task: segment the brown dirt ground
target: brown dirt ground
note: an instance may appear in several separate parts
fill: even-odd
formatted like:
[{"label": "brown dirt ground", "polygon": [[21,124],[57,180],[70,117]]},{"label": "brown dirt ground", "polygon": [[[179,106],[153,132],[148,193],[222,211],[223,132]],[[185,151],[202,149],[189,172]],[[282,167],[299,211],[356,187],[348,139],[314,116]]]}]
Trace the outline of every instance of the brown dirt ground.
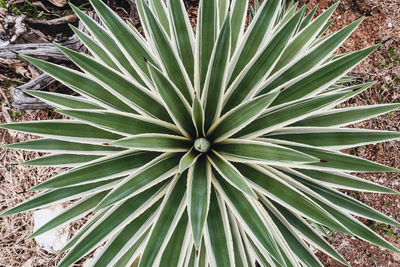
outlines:
[{"label": "brown dirt ground", "polygon": [[[342,105],[349,106],[400,102],[400,0],[343,0],[335,14],[337,18],[331,27],[330,31],[339,29],[362,16],[367,18],[358,29],[340,49],[340,53],[360,49],[378,43],[384,43],[381,47],[350,74],[361,78],[365,81],[371,80],[378,81],[375,86],[358,96]],[[33,240],[23,241],[31,232],[33,227],[31,213],[30,212],[0,219],[0,266],[55,266],[62,256],[44,251]],[[28,188],[58,173],[61,169],[18,166],[17,163],[38,157],[39,153],[31,153],[2,149],[0,153],[0,211],[23,201],[32,195],[23,192]],[[352,266],[400,266],[400,255],[379,248],[356,238],[334,233],[329,240]],[[18,71],[5,68],[0,64],[0,68],[7,79],[0,77],[0,97],[2,104],[0,108],[0,122],[42,120],[59,116],[50,111],[17,111],[10,107],[10,88],[13,84],[28,81],[35,72],[25,66],[21,66]],[[400,167],[400,142],[393,141],[349,150],[349,153],[356,154],[361,157],[391,166]],[[361,194],[354,192],[347,193],[400,222],[400,196],[395,195]],[[400,111],[386,115],[354,125],[359,128],[378,129],[400,131]],[[361,221],[369,226],[391,243],[400,249],[400,228],[392,227],[366,220]],[[400,174],[384,173],[382,174],[363,174],[361,177],[400,191]],[[0,130],[0,145],[13,143],[33,138],[29,136],[10,131]],[[326,0],[299,0],[301,4],[307,4],[310,9],[319,3],[318,14],[336,1]],[[319,252],[317,254],[325,266],[343,266],[329,257]],[[189,1],[189,13],[193,19],[197,16],[197,1]],[[71,225],[70,229],[73,234],[82,225],[83,219]]]}]

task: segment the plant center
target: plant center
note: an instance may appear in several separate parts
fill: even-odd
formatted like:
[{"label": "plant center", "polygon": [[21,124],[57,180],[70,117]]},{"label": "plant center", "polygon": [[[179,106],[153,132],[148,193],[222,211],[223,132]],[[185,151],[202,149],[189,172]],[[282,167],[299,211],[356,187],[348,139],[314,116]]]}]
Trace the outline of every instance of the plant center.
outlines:
[{"label": "plant center", "polygon": [[195,140],[194,144],[194,148],[198,151],[202,153],[204,153],[208,151],[210,147],[210,142],[205,138],[199,138]]}]

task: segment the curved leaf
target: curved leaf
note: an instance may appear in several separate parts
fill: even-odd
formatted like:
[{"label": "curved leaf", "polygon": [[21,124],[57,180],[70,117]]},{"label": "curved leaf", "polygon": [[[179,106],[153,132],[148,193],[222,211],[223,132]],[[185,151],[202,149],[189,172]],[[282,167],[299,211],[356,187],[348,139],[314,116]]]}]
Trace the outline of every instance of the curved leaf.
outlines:
[{"label": "curved leaf", "polygon": [[88,100],[82,97],[77,97],[58,93],[30,90],[24,90],[24,92],[28,94],[38,98],[55,107],[60,108],[69,108],[74,109],[72,108],[85,109],[97,109],[102,110],[104,108],[95,104],[95,103]]},{"label": "curved leaf", "polygon": [[205,132],[219,116],[221,111],[224,91],[225,91],[225,87],[228,63],[230,56],[230,20],[226,19],[219,33],[210,60],[210,62],[204,86],[202,90],[202,95],[201,99],[204,107],[204,128]]},{"label": "curved leaf", "polygon": [[[146,223],[146,214],[154,212],[158,206],[157,202],[163,194],[159,192],[161,186],[158,186],[141,193],[141,194],[127,200],[123,203],[109,210],[106,215],[94,224],[81,238],[63,259],[59,264],[60,267],[68,267],[103,241],[120,227],[133,221],[141,226]],[[127,212],[128,209],[132,212]]]},{"label": "curved leaf", "polygon": [[119,112],[102,111],[94,110],[85,110],[76,109],[72,110],[55,110],[58,112],[89,123],[97,127],[103,128],[108,131],[115,132],[122,135],[127,134],[132,135],[150,133],[164,133],[175,134],[179,131],[173,125],[159,120],[132,114]]},{"label": "curved leaf", "polygon": [[376,117],[380,115],[400,108],[400,104],[392,104],[371,105],[365,106],[344,108],[324,111],[294,123],[292,126],[304,126],[325,127],[329,127],[334,126],[339,127],[347,125],[352,124],[371,118]]},{"label": "curved leaf", "polygon": [[100,144],[105,143],[122,138],[123,136],[106,131],[105,131],[87,124],[76,121],[68,120],[49,120],[43,121],[24,122],[5,124],[0,124],[0,128],[2,128],[39,135],[44,137],[48,137],[65,141],[73,141],[87,143]]},{"label": "curved leaf", "polygon": [[167,244],[185,209],[186,183],[187,171],[180,176],[176,176],[169,186],[169,189],[165,197],[157,215],[157,219],[152,228],[150,234],[139,263],[139,267],[151,267],[158,264],[156,263],[162,255],[162,253],[167,245]]},{"label": "curved leaf", "polygon": [[329,148],[337,150],[342,149],[381,142],[392,140],[400,138],[400,132],[381,131],[361,129],[349,129],[326,127],[287,127],[270,133],[264,136],[270,138],[283,140],[315,146],[325,148]]},{"label": "curved leaf", "polygon": [[176,86],[161,72],[156,68],[153,65],[149,64],[149,68],[152,78],[157,89],[159,94],[164,102],[168,112],[177,126],[182,132],[184,134],[190,136],[194,136],[196,132],[191,116],[192,112],[189,104]]},{"label": "curved leaf", "polygon": [[200,247],[201,239],[203,235],[203,230],[206,220],[210,203],[211,181],[211,166],[204,156],[199,158],[195,164],[189,169],[188,176],[188,207],[189,219],[193,235],[194,242],[198,250]]},{"label": "curved leaf", "polygon": [[40,138],[42,139],[38,139],[2,146],[3,148],[18,149],[26,150],[43,152],[64,153],[70,153],[88,155],[106,155],[115,152],[123,151],[125,149],[116,147],[101,145],[97,145],[81,143],[65,141],[45,138]]},{"label": "curved leaf", "polygon": [[244,193],[251,197],[256,198],[257,197],[255,193],[243,176],[236,168],[223,157],[219,154],[213,150],[213,154],[206,155],[212,164],[212,165],[221,175],[225,179],[232,185],[239,190]]},{"label": "curved leaf", "polygon": [[193,141],[183,137],[173,135],[161,134],[141,134],[131,137],[129,137],[112,142],[111,145],[124,147],[128,147],[134,149],[145,151],[168,152],[185,152],[193,146]]},{"label": "curved leaf", "polygon": [[38,158],[20,163],[20,165],[31,166],[43,166],[64,167],[71,167],[75,166],[101,158],[103,156],[97,155],[92,155],[70,154],[53,154],[51,155],[43,156]]},{"label": "curved leaf", "polygon": [[30,189],[31,190],[38,190],[50,188],[57,188],[79,184],[84,184],[102,179],[109,179],[114,177],[128,174],[135,169],[140,167],[147,163],[159,155],[159,153],[149,152],[136,152],[128,151],[101,158],[100,159],[90,163],[60,174]]},{"label": "curved leaf", "polygon": [[153,187],[163,181],[170,177],[175,173],[176,173],[180,156],[179,154],[163,154],[142,167],[134,173],[126,178],[120,183],[100,202],[96,208],[97,211],[111,205],[128,197],[132,197],[136,195],[149,188]]},{"label": "curved leaf", "polygon": [[229,139],[226,141],[215,145],[217,150],[223,155],[230,158],[233,161],[254,163],[283,165],[296,163],[297,164],[316,162],[320,162],[318,158],[290,149],[265,142],[241,140],[242,139]]}]

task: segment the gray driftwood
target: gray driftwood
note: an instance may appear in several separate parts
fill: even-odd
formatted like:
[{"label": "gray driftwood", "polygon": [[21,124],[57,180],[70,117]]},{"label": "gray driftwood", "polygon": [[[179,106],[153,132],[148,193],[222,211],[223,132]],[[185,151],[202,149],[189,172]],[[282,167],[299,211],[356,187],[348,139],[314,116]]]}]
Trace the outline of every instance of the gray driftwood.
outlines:
[{"label": "gray driftwood", "polygon": [[55,80],[51,77],[46,74],[42,74],[37,77],[29,82],[22,85],[18,87],[13,89],[12,93],[13,101],[12,106],[18,109],[50,109],[53,108],[40,100],[25,93],[22,91],[27,89],[32,90],[39,90],[46,87],[55,82]]},{"label": "gray driftwood", "polygon": [[[50,43],[28,43],[24,44],[10,44],[4,47],[0,47],[0,58],[6,58],[13,59],[18,58],[18,54],[22,54],[37,57],[43,58],[50,61],[66,61],[69,59]],[[49,109],[52,107],[45,103],[23,92],[23,90],[41,90],[53,83],[55,80],[46,74],[42,74],[29,82],[13,89],[12,95],[13,97],[13,107],[20,109]],[[87,53],[86,49],[77,36],[75,34],[66,40],[58,43],[73,50]],[[139,17],[137,12],[135,0],[127,0],[131,7],[131,11],[130,16],[131,22],[135,25],[139,23]],[[59,19],[53,22],[58,25],[75,18],[71,17],[67,19]],[[94,13],[92,12],[88,15],[100,23],[100,18]],[[80,21],[78,27],[81,31],[87,32],[83,24]],[[27,24],[42,23],[38,22],[27,21]],[[44,26],[51,27],[49,24]]]},{"label": "gray driftwood", "polygon": [[[30,56],[43,58],[52,61],[68,61],[68,58],[50,43],[28,43],[24,44],[10,44],[0,49],[0,57],[4,59],[17,59],[19,54],[29,55]],[[41,90],[56,81],[54,79],[46,74],[42,74],[27,83],[26,83],[13,89],[12,93],[13,99],[13,107],[20,109],[48,109],[52,107],[36,98],[33,97],[23,92],[23,90]],[[66,40],[58,43],[73,50],[77,51],[88,52],[75,34]],[[87,32],[82,23],[79,23],[78,28],[85,32]],[[98,20],[98,17],[93,13],[88,14],[94,19]]]}]

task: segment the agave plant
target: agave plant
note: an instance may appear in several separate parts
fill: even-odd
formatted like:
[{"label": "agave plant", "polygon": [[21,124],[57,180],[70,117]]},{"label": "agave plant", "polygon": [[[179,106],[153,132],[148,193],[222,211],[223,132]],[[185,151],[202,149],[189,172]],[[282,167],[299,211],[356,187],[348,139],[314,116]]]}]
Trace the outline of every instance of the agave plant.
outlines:
[{"label": "agave plant", "polygon": [[262,3],[250,24],[246,26],[247,0],[200,0],[196,31],[192,29],[183,2],[179,0],[136,1],[144,32],[125,22],[100,0],[90,0],[103,24],[97,23],[73,5],[71,7],[87,28],[90,35],[71,27],[92,55],[79,53],[54,44],[80,68],[82,72],[29,57],[22,57],[77,92],[81,96],[69,96],[56,93],[31,91],[26,92],[53,105],[57,112],[73,119],[3,124],[3,128],[39,135],[43,138],[10,145],[6,148],[47,152],[51,154],[21,164],[41,166],[66,166],[70,169],[30,189],[41,192],[33,198],[4,212],[3,216],[17,213],[68,200],[78,200],[61,214],[37,230],[29,239],[89,213],[94,214],[62,251],[69,251],[58,266],[69,266],[100,246],[101,252],[93,261],[93,266],[129,266],[137,259],[140,266],[295,266],[322,266],[312,251],[315,247],[342,263],[348,264],[323,238],[328,232],[337,231],[358,237],[393,251],[399,251],[351,215],[355,215],[400,227],[398,222],[353,199],[337,189],[385,193],[397,193],[392,190],[354,176],[350,172],[399,172],[399,170],[341,152],[342,149],[400,138],[400,132],[377,131],[342,127],[400,108],[400,104],[390,104],[334,109],[338,104],[370,87],[372,83],[360,84],[345,74],[374,51],[378,46],[343,54],[334,53],[362,21],[358,20],[338,31],[324,35],[338,2],[313,20],[315,9],[306,14],[306,8],[292,4],[287,8],[282,0],[267,0]]}]

